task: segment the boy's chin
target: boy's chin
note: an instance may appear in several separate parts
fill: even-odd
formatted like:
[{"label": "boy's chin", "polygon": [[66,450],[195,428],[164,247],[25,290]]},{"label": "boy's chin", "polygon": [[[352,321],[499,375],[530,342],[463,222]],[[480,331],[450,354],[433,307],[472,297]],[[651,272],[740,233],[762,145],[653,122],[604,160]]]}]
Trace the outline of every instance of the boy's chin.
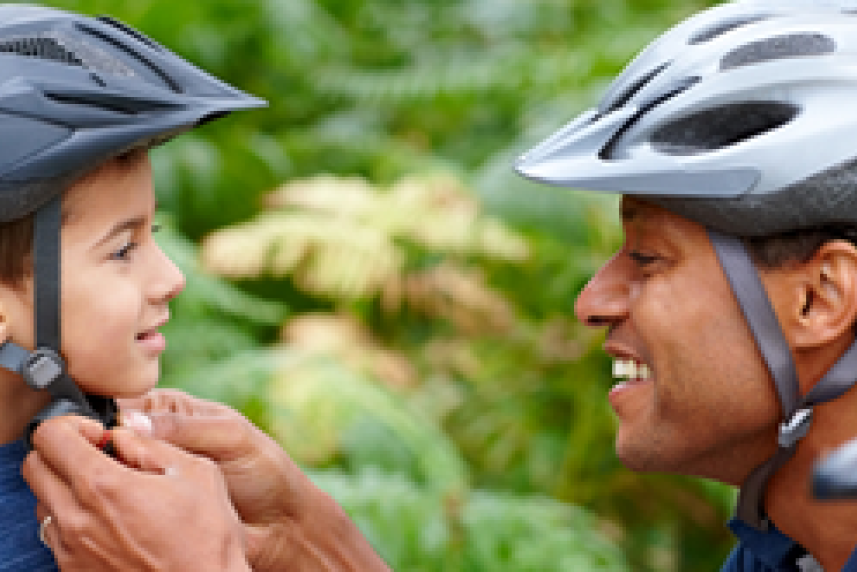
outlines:
[{"label": "boy's chin", "polygon": [[158,385],[158,378],[147,380],[136,380],[132,383],[125,382],[119,387],[114,385],[110,386],[95,384],[89,384],[79,383],[80,388],[84,393],[121,399],[141,397],[153,389]]}]

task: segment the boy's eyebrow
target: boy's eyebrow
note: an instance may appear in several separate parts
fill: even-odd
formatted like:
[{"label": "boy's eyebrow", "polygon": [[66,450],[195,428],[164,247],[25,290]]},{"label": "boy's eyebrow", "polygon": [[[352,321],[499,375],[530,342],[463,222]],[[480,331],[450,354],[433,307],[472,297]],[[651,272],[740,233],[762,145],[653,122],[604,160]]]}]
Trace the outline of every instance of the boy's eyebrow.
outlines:
[{"label": "boy's eyebrow", "polygon": [[97,242],[95,246],[99,246],[107,242],[117,235],[128,230],[136,230],[145,226],[148,222],[148,217],[144,216],[137,216],[119,222],[112,226],[110,230],[100,239]]}]

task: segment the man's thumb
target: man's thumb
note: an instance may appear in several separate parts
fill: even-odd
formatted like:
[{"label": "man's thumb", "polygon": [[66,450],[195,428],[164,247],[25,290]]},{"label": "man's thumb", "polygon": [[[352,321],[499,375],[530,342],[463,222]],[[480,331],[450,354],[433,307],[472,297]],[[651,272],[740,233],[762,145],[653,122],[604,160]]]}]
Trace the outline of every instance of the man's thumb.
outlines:
[{"label": "man's thumb", "polygon": [[152,437],[154,430],[152,419],[147,415],[139,411],[133,410],[128,411],[123,410],[121,414],[121,426],[131,430],[139,435],[147,437]]}]

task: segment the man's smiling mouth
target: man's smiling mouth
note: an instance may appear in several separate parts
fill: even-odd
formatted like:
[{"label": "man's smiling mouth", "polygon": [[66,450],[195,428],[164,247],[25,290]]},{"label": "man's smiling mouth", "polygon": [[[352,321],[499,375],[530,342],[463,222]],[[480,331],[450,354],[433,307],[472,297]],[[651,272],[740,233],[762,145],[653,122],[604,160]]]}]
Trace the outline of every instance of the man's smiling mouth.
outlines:
[{"label": "man's smiling mouth", "polygon": [[613,363],[613,377],[621,381],[649,381],[651,378],[651,369],[647,364],[641,363],[631,359],[615,359]]}]

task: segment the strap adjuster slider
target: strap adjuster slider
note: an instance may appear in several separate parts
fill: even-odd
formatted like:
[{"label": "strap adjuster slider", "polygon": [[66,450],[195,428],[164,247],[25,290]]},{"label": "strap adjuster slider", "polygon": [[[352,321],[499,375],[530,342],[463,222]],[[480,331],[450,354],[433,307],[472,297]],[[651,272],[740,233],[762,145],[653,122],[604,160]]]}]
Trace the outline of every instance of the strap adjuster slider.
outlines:
[{"label": "strap adjuster slider", "polygon": [[780,429],[778,441],[780,446],[785,448],[789,448],[793,446],[808,434],[811,425],[813,410],[810,406],[798,410],[785,422],[780,425]]},{"label": "strap adjuster slider", "polygon": [[31,354],[21,366],[21,373],[28,385],[35,389],[40,390],[46,389],[65,373],[65,363],[61,356],[53,350],[45,348],[40,348]]}]

